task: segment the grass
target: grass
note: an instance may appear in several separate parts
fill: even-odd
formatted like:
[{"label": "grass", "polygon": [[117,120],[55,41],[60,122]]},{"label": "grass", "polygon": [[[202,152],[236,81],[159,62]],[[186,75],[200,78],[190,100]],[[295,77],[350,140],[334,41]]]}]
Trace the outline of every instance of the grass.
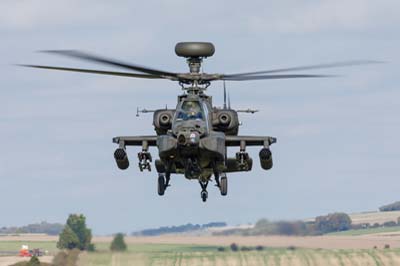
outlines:
[{"label": "grass", "polygon": [[372,234],[381,233],[400,232],[400,226],[394,226],[392,227],[384,227],[374,228],[360,229],[343,231],[339,232],[335,232],[327,234],[326,235],[345,236],[355,236]]},{"label": "grass", "polygon": [[393,259],[400,260],[400,250],[395,249],[389,250],[333,250],[311,249],[297,249],[293,251],[282,248],[273,248],[262,251],[234,252],[228,251],[224,252],[220,252],[210,249],[201,249],[196,251],[196,247],[189,248],[187,245],[154,245],[155,249],[153,251],[149,250],[153,244],[147,245],[130,245],[128,251],[123,253],[113,253],[106,251],[100,251],[93,253],[86,253],[82,255],[79,262],[79,266],[128,265],[148,266],[169,265],[177,265],[181,266],[190,265],[209,265],[218,266],[235,265],[248,266],[255,265],[260,266],[267,265],[288,266],[293,264],[310,266],[319,265],[326,265],[329,260],[329,265],[348,265],[348,263],[362,265],[393,265]]},{"label": "grass", "polygon": [[[363,250],[357,249],[353,250],[349,249],[345,250],[340,249],[336,250],[295,248],[295,250],[289,250],[285,248],[267,248],[262,251],[231,252],[228,246],[225,252],[217,252],[217,246],[200,245],[168,244],[129,244],[127,252],[117,253],[113,253],[109,251],[109,243],[96,243],[97,251],[92,253],[81,253],[78,266],[122,266],[127,265],[148,266],[175,265],[184,266],[188,265],[201,266],[228,266],[233,265],[250,266],[255,265],[259,266],[268,265],[284,266],[295,265],[303,266],[326,265],[341,266],[353,264],[362,265],[397,265],[393,262],[400,261],[400,249],[392,249],[380,250],[369,249]],[[27,244],[32,248],[42,248],[53,252],[57,251],[56,242],[5,241],[0,243],[0,251],[6,251],[19,250],[22,244]]]}]

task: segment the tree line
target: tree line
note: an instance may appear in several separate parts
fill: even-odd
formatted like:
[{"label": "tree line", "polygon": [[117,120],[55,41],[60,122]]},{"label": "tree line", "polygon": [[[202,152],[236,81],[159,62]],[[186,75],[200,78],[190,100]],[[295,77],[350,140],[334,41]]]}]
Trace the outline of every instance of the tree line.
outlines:
[{"label": "tree line", "polygon": [[184,233],[189,232],[195,231],[202,230],[213,227],[224,227],[228,225],[224,222],[210,222],[212,223],[202,224],[193,224],[189,223],[184,225],[176,226],[172,226],[168,227],[168,226],[151,229],[147,229],[140,231],[132,233],[133,236],[156,236],[164,234]]},{"label": "tree line", "polygon": [[389,204],[381,206],[379,209],[381,212],[394,211],[399,211],[400,209],[400,201],[399,201]]},{"label": "tree line", "polygon": [[63,230],[64,226],[63,224],[59,223],[49,223],[45,221],[40,222],[42,223],[36,223],[23,226],[19,227],[14,226],[12,227],[4,227],[0,228],[0,234],[39,234],[58,235]]},{"label": "tree line", "polygon": [[257,222],[253,228],[243,229],[232,229],[213,233],[216,235],[243,235],[247,236],[258,235],[294,235],[298,236],[315,235],[319,235],[327,233],[348,230],[352,228],[352,222],[350,217],[345,213],[334,213],[323,216],[316,217],[315,221],[308,222],[300,221],[281,221],[273,222],[266,219],[262,219]]}]

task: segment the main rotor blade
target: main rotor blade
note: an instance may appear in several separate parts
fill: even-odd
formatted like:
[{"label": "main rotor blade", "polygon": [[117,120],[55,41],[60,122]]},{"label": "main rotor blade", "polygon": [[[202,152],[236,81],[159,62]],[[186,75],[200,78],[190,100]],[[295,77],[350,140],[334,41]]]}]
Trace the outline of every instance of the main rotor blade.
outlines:
[{"label": "main rotor blade", "polygon": [[220,79],[225,80],[239,81],[252,80],[257,80],[276,79],[283,79],[302,78],[321,78],[332,77],[334,76],[326,75],[321,75],[295,74],[290,74],[286,75],[262,75],[256,76],[258,75],[248,76],[224,76]]},{"label": "main rotor blade", "polygon": [[36,65],[18,65],[20,66],[27,67],[44,69],[57,70],[66,71],[77,72],[88,73],[97,74],[108,75],[121,76],[138,78],[157,79],[163,79],[164,77],[157,75],[152,75],[133,73],[124,72],[106,71],[98,70],[84,69],[76,68],[56,67],[52,66]]},{"label": "main rotor blade", "polygon": [[103,64],[108,65],[115,66],[144,73],[154,75],[173,77],[176,77],[177,74],[172,72],[168,72],[134,64],[121,62],[116,60],[108,59],[98,56],[89,54],[84,52],[72,50],[49,50],[42,52],[59,54],[65,56],[81,59],[89,61]]},{"label": "main rotor blade", "polygon": [[374,64],[383,63],[382,61],[364,60],[355,60],[353,61],[349,61],[337,62],[322,64],[303,66],[288,68],[275,69],[258,71],[254,72],[247,72],[243,73],[227,74],[223,76],[228,77],[234,77],[241,76],[254,75],[263,74],[276,73],[283,72],[298,71],[305,70],[318,69],[322,69],[338,67],[342,67],[360,65]]}]

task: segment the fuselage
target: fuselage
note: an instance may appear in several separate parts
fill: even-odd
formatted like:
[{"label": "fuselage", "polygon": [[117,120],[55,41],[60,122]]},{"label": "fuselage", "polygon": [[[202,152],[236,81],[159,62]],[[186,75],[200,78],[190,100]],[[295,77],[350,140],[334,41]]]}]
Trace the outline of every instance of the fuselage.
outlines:
[{"label": "fuselage", "polygon": [[167,133],[159,136],[159,155],[164,164],[169,166],[174,173],[183,173],[187,179],[193,179],[208,180],[216,169],[223,167],[226,153],[224,134],[213,130],[213,118],[211,100],[208,96],[203,97],[200,95],[185,95],[179,97],[175,113],[172,119],[171,128]]}]

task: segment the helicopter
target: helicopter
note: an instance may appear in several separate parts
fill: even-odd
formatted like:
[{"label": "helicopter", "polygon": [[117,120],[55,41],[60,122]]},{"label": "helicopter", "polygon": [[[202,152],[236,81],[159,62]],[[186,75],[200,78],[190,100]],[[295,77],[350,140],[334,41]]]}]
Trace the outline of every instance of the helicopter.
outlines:
[{"label": "helicopter", "polygon": [[[198,181],[201,187],[201,199],[205,203],[208,197],[207,189],[209,182],[214,180],[222,196],[226,196],[228,192],[228,173],[252,171],[253,165],[253,160],[245,149],[249,146],[261,146],[258,156],[262,170],[270,170],[273,166],[272,152],[270,146],[278,141],[275,137],[267,136],[239,136],[239,129],[240,125],[238,113],[254,113],[258,111],[250,109],[242,110],[235,110],[226,104],[226,94],[225,81],[242,81],[257,80],[330,77],[329,75],[309,74],[280,74],[287,72],[337,67],[377,63],[377,61],[363,60],[341,62],[285,68],[230,74],[212,74],[201,72],[203,60],[214,55],[215,51],[214,45],[209,42],[178,42],[175,47],[175,52],[177,56],[185,58],[189,68],[189,72],[181,73],[166,71],[111,59],[76,50],[50,50],[45,52],[64,56],[128,70],[129,72],[112,71],[37,65],[20,65],[26,67],[128,77],[148,79],[164,79],[178,82],[184,92],[178,96],[176,108],[169,109],[165,108],[154,110],[137,110],[137,116],[141,113],[153,113],[153,124],[156,135],[138,136],[117,136],[111,140],[119,146],[114,153],[114,158],[119,169],[126,170],[130,164],[126,150],[127,146],[138,146],[142,149],[137,153],[139,171],[151,171],[153,159],[149,151],[149,146],[157,146],[159,159],[154,160],[157,175],[157,189],[158,195],[163,196],[170,185],[171,174],[183,174],[186,179]],[[217,107],[213,105],[212,96],[207,95],[206,91],[213,81],[224,81],[224,107]],[[228,156],[227,147],[237,147],[238,150],[234,156]]]}]

